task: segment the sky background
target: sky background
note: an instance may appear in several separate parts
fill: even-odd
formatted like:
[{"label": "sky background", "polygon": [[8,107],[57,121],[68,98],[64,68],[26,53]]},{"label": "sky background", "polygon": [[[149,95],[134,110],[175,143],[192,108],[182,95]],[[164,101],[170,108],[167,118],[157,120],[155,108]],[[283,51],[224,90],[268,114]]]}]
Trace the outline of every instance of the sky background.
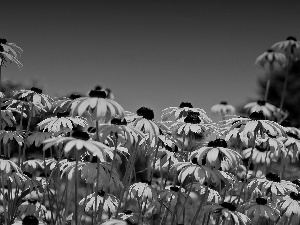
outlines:
[{"label": "sky background", "polygon": [[0,3],[0,36],[20,46],[24,51],[20,60],[24,66],[20,71],[16,65],[8,64],[2,71],[2,79],[29,84],[34,80],[38,82],[37,86],[42,88],[44,93],[52,96],[67,95],[73,92],[87,93],[97,85],[111,88],[115,96],[115,100],[126,110],[135,112],[142,105],[153,109],[158,120],[163,109],[172,106],[178,106],[182,102],[191,102],[194,107],[202,108],[216,121],[222,118],[210,114],[211,106],[225,100],[235,106],[245,103],[249,98],[256,98],[258,89],[257,79],[265,73],[254,65],[256,58],[276,42],[285,40],[288,35],[300,38],[300,0],[276,1],[224,1],[204,0],[198,1],[182,0],[158,1],[154,0],[122,1],[76,1],[62,0],[58,1],[30,0],[25,1],[7,0]]}]

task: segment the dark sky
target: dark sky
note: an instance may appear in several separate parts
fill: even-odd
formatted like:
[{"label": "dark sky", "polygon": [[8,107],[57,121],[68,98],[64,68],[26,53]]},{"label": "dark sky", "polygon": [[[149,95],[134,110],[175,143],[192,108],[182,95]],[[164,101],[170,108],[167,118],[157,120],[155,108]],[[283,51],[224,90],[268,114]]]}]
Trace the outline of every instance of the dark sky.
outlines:
[{"label": "dark sky", "polygon": [[143,105],[154,109],[157,120],[161,114],[161,110],[170,106],[178,106],[183,101],[191,102],[196,107],[204,108],[210,117],[210,107],[219,102],[225,100],[234,105],[245,102],[249,97],[256,97],[257,89],[257,78],[264,73],[254,65],[255,59],[276,42],[285,40],[288,35],[300,38],[300,1],[224,1],[203,0],[195,1],[184,0],[156,1],[125,1],[67,1],[63,0],[57,1],[29,0],[23,1],[7,0],[0,3],[1,12],[0,17],[0,36],[20,46],[25,51],[20,59],[24,66],[20,71],[16,65],[8,65],[3,70],[3,79],[10,79],[17,82],[30,83],[34,78],[47,95],[65,95],[74,91],[86,93],[97,84],[112,89],[117,101],[127,110],[135,111]]}]

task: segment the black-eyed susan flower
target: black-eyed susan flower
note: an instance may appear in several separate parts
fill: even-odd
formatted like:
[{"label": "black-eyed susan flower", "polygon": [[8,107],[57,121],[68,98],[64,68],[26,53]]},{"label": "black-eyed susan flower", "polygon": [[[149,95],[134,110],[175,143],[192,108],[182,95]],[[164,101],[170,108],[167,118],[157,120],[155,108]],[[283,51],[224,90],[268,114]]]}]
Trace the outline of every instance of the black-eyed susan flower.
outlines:
[{"label": "black-eyed susan flower", "polygon": [[15,116],[14,118],[13,112],[19,112],[19,111],[14,109],[3,106],[2,108],[1,106],[1,117],[2,119],[1,123],[1,127],[12,126],[14,126],[16,123]]},{"label": "black-eyed susan flower", "polygon": [[170,107],[163,110],[163,115],[162,113],[161,119],[163,122],[169,120],[173,115],[175,120],[176,121],[180,119],[184,119],[187,116],[188,112],[188,111],[197,112],[199,113],[199,115],[203,121],[210,122],[212,122],[211,121],[206,114],[206,112],[202,109],[198,108],[194,108],[190,102],[182,102],[179,107]]},{"label": "black-eyed susan flower", "polygon": [[128,126],[132,127],[142,132],[146,135],[146,142],[149,146],[154,147],[157,145],[158,141],[158,136],[160,135],[160,131],[159,127],[153,119],[154,119],[154,113],[152,109],[146,107],[142,107],[137,110],[135,118]]},{"label": "black-eyed susan flower", "polygon": [[24,171],[28,172],[32,174],[34,174],[37,170],[41,169],[42,171],[44,168],[44,161],[40,159],[36,159],[33,157],[28,157],[26,161],[23,162]]},{"label": "black-eyed susan flower", "polygon": [[266,70],[272,70],[281,69],[285,66],[287,62],[287,58],[286,57],[283,53],[277,52],[272,49],[268,49],[268,50],[259,56],[258,57],[255,62],[255,64]]},{"label": "black-eyed susan flower", "polygon": [[239,153],[235,151],[228,148],[227,149],[227,144],[225,140],[223,139],[217,139],[213,141],[210,141],[206,147],[202,147],[197,149],[191,153],[190,158],[191,159],[196,158],[199,165],[205,165],[218,169],[221,167],[221,163],[226,160],[230,164],[232,168],[236,168],[240,163],[242,157]]},{"label": "black-eyed susan flower", "polygon": [[279,110],[277,107],[263,100],[257,100],[259,101],[247,103],[244,107],[245,110],[250,114],[254,112],[257,112],[262,111],[265,117],[269,119],[275,118],[273,117],[276,116]]},{"label": "black-eyed susan flower", "polygon": [[68,97],[64,97],[56,99],[54,99],[54,101],[52,105],[52,109],[53,113],[68,111],[70,111],[70,109],[72,101],[83,96],[79,95],[80,94],[72,94]]},{"label": "black-eyed susan flower", "polygon": [[2,38],[0,38],[0,66],[3,65],[3,61],[4,61],[8,60],[17,64],[19,68],[23,66],[19,60],[18,59],[19,55],[21,54],[23,50],[14,43],[8,43],[6,39]]},{"label": "black-eyed susan flower", "polygon": [[245,214],[250,218],[251,218],[252,223],[257,224],[260,217],[265,217],[263,218],[269,219],[274,222],[277,220],[280,215],[280,211],[277,208],[275,203],[270,201],[267,198],[259,197],[255,199],[242,205],[243,210],[245,210]]},{"label": "black-eyed susan flower", "polygon": [[51,132],[49,132],[45,130],[46,131],[41,132],[41,131],[30,132],[29,136],[26,139],[27,143],[29,146],[34,144],[37,148],[38,147],[46,140],[52,138],[54,134]]},{"label": "black-eyed susan flower", "polygon": [[[212,185],[209,185],[207,183],[203,184],[203,185],[197,182],[193,182],[195,183],[188,184],[186,188],[188,190],[190,188],[201,196],[205,197],[203,200],[203,201],[207,202],[211,202],[218,203],[221,201],[221,197],[219,193],[215,190],[212,188],[216,188]],[[207,195],[205,196],[206,190],[207,188]],[[208,185],[208,187],[206,186]]]},{"label": "black-eyed susan flower", "polygon": [[[292,161],[296,161],[297,160],[300,153],[300,140],[299,136],[293,133],[288,131],[287,133],[286,131],[287,137],[285,138],[280,138],[284,144],[287,150],[286,150],[291,158]],[[286,152],[285,156],[287,154]]]},{"label": "black-eyed susan flower", "polygon": [[[85,212],[90,215],[94,214],[93,213],[98,211],[99,207],[103,204],[103,211],[107,213],[109,212],[113,214],[116,212],[119,203],[119,199],[118,199],[114,196],[110,194],[105,193],[103,190],[97,192],[97,198],[96,196],[95,198],[95,193],[93,193],[87,196],[85,200],[85,198],[80,201],[79,204],[83,206],[85,203]],[[97,204],[94,203],[96,202]]]},{"label": "black-eyed susan flower", "polygon": [[18,131],[17,132],[16,127],[12,126],[13,127],[7,126],[4,128],[5,129],[0,131],[0,140],[2,140],[4,144],[7,144],[9,140],[10,141],[14,140],[21,146],[22,146],[24,142],[24,139],[22,135],[23,135],[23,131]]},{"label": "black-eyed susan flower", "polygon": [[155,189],[149,184],[146,182],[139,182],[131,185],[128,190],[128,198],[131,199],[136,199],[141,202],[150,201],[150,202],[158,200],[157,199],[157,193]]},{"label": "black-eyed susan flower", "polygon": [[53,100],[50,96],[43,94],[42,90],[38,88],[34,87],[33,87],[29,90],[22,90],[14,91],[13,99],[23,99],[27,101],[27,102],[31,102],[35,105],[40,105],[44,108],[49,109],[47,110],[51,109],[52,104]]},{"label": "black-eyed susan flower", "polygon": [[234,113],[235,112],[235,108],[231,105],[229,104],[225,101],[221,101],[220,103],[213,106],[212,105],[211,111],[212,113],[217,114],[225,115]]},{"label": "black-eyed susan flower", "polygon": [[92,120],[97,121],[101,124],[102,123],[107,123],[113,119],[114,118],[116,118],[123,119],[125,115],[124,114],[124,110],[118,103],[113,100],[109,99],[107,99],[107,95],[106,92],[98,90],[91,90],[89,94],[89,97],[81,97],[74,100],[73,101],[71,105],[71,114],[73,117],[79,115],[77,116],[82,116],[84,112],[88,111],[91,115]]},{"label": "black-eyed susan flower", "polygon": [[255,164],[260,164],[269,165],[271,161],[276,161],[277,158],[275,154],[270,151],[267,147],[263,147],[262,145],[255,145],[255,147],[248,148],[243,150],[241,153],[244,159],[247,159],[251,157],[252,162]]},{"label": "black-eyed susan flower", "polygon": [[24,202],[18,207],[18,211],[21,216],[25,216],[32,215],[38,218],[40,218],[45,215],[45,214],[47,211],[46,207],[38,202],[37,200],[28,200]]},{"label": "black-eyed susan flower", "polygon": [[17,220],[11,225],[46,225],[46,223],[41,220],[39,220],[36,216],[32,215],[28,215],[26,216],[21,220]]},{"label": "black-eyed susan flower", "polygon": [[22,173],[21,169],[16,165],[13,161],[9,160],[9,158],[5,156],[1,155],[0,158],[0,173],[5,175],[6,174],[12,173],[14,171],[20,173]]},{"label": "black-eyed susan flower", "polygon": [[234,204],[230,202],[224,202],[220,204],[212,203],[210,203],[202,207],[203,214],[208,215],[210,212],[213,216],[217,217],[221,217],[221,220],[224,221],[224,224],[229,224],[233,223],[236,224],[240,224],[245,225],[250,223],[250,220],[245,214],[238,212],[236,207],[235,204]]},{"label": "black-eyed susan flower", "polygon": [[297,59],[295,58],[299,57],[300,47],[300,43],[295,37],[291,36],[289,36],[285,41],[281,41],[274,44],[271,48],[277,51],[284,53],[287,57],[291,59]]},{"label": "black-eyed susan flower", "polygon": [[297,192],[291,192],[289,195],[281,196],[278,197],[278,205],[279,207],[283,213],[283,215],[278,222],[280,224],[284,224],[281,222],[285,222],[289,221],[290,224],[299,224],[300,220],[300,196],[299,192],[295,191]]},{"label": "black-eyed susan flower", "polygon": [[162,169],[166,170],[175,163],[179,162],[183,162],[183,157],[179,153],[177,149],[172,150],[171,148],[166,146],[167,147],[161,148],[159,148],[156,155],[155,169],[159,170]]},{"label": "black-eyed susan flower", "polygon": [[85,118],[76,116],[77,117],[71,117],[69,116],[69,112],[65,111],[67,112],[58,112],[56,116],[45,119],[36,125],[42,130],[46,130],[46,129],[50,132],[59,133],[57,132],[66,131],[72,131],[74,127],[78,126],[82,126],[83,127],[87,126],[87,123]]},{"label": "black-eyed susan flower", "polygon": [[88,133],[79,131],[76,131],[72,132],[71,137],[64,137],[52,138],[45,141],[44,142],[45,146],[44,146],[43,150],[45,150],[54,145],[56,145],[60,143],[65,143],[64,150],[65,154],[68,155],[72,149],[77,150],[81,150],[85,149],[89,152],[94,156],[97,156],[100,160],[101,162],[106,161],[106,157],[107,155],[112,159],[114,154],[110,147],[109,147],[104,144],[97,141],[90,140],[90,137]]},{"label": "black-eyed susan flower", "polygon": [[250,181],[248,185],[250,192],[251,192],[256,188],[260,188],[258,189],[262,191],[262,193],[267,195],[267,194],[271,193],[273,195],[284,195],[287,193],[292,191],[297,192],[297,189],[295,184],[289,181],[283,180],[281,180],[279,176],[277,174],[270,172],[265,177],[255,178]]}]

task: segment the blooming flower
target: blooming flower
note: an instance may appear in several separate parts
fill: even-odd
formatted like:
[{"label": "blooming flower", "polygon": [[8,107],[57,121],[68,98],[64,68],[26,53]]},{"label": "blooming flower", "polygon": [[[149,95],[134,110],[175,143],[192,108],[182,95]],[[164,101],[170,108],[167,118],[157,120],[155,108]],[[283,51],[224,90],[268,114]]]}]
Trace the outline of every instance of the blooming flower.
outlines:
[{"label": "blooming flower", "polygon": [[[103,204],[103,208],[104,212],[106,212],[115,213],[117,209],[119,202],[119,200],[114,196],[110,194],[106,194],[104,191],[101,191],[97,192],[97,198],[96,196],[95,198],[95,193],[93,193],[87,196],[86,199],[84,197],[79,203],[79,205],[85,205],[85,212],[90,215],[94,212],[97,212],[100,206]],[[97,202],[97,204],[95,204],[95,202],[96,200]]]},{"label": "blooming flower", "polygon": [[150,185],[146,182],[139,182],[131,185],[128,190],[128,198],[131,199],[136,199],[141,202],[150,201],[150,202],[158,200],[157,199],[157,194],[155,189]]},{"label": "blooming flower", "polygon": [[86,119],[85,118],[76,116],[77,117],[70,117],[68,112],[61,112],[63,113],[58,112],[56,116],[45,119],[36,125],[41,129],[46,130],[46,128],[49,132],[53,132],[57,133],[62,131],[63,130],[68,131],[72,131],[73,127],[78,125],[84,127],[87,125]]},{"label": "blooming flower", "polygon": [[4,144],[7,144],[9,140],[11,140],[15,139],[16,142],[21,146],[23,145],[24,139],[22,135],[23,135],[23,131],[16,131],[16,127],[11,127],[7,126],[4,128],[5,129],[0,131],[0,140],[2,140]]},{"label": "blooming flower", "polygon": [[220,102],[220,103],[213,106],[212,107],[211,109],[212,113],[217,114],[225,115],[227,114],[231,114],[235,112],[235,108],[231,105],[230,105],[225,101],[224,101]]},{"label": "blooming flower", "polygon": [[33,145],[33,144],[37,147],[39,147],[44,141],[53,137],[53,133],[51,132],[49,132],[45,130],[45,131],[42,132],[40,131],[31,132],[29,136],[28,136],[26,140],[28,145]]},{"label": "blooming flower", "polygon": [[95,90],[91,90],[89,94],[89,97],[81,97],[74,100],[73,101],[71,105],[71,114],[73,117],[77,115],[82,116],[84,112],[88,111],[91,115],[92,120],[97,121],[101,124],[102,123],[107,123],[113,119],[114,118],[124,119],[124,111],[122,107],[116,102],[114,100],[108,99],[106,93],[103,91]]},{"label": "blooming flower", "polygon": [[0,38],[0,66],[4,63],[1,61],[6,61],[7,58],[10,61],[14,62],[19,66],[17,67],[21,67],[23,66],[19,60],[17,59],[19,54],[21,54],[23,50],[15,44],[13,43],[8,43],[6,39],[2,38]]},{"label": "blooming flower", "polygon": [[83,96],[79,95],[80,94],[72,94],[68,97],[64,97],[61,99],[55,99],[52,105],[52,109],[53,113],[68,111],[70,111],[70,106],[71,108],[72,101]]},{"label": "blooming flower", "polygon": [[197,149],[191,153],[190,158],[191,159],[196,158],[199,165],[205,165],[210,166],[213,168],[219,169],[221,166],[221,162],[225,160],[230,163],[233,168],[236,168],[240,163],[241,159],[241,155],[237,152],[228,148],[227,149],[227,144],[225,140],[223,139],[217,139],[213,141],[210,141],[206,147],[202,147]]},{"label": "blooming flower", "polygon": [[38,219],[38,218],[33,215],[29,215],[25,216],[22,220],[17,220],[11,225],[46,225],[46,223],[42,222],[44,221]]},{"label": "blooming flower", "polygon": [[26,161],[23,162],[24,170],[24,171],[28,172],[32,174],[39,169],[44,169],[44,161],[40,159],[36,159],[33,157],[28,157]]},{"label": "blooming flower", "polygon": [[297,190],[296,185],[289,181],[281,180],[279,176],[276,174],[270,172],[264,177],[259,178],[255,178],[250,181],[248,185],[249,191],[251,192],[256,188],[258,188],[265,194],[271,193],[273,195],[284,195],[288,192],[292,191],[297,192]]},{"label": "blooming flower", "polygon": [[12,126],[16,123],[15,116],[14,118],[13,112],[19,112],[19,111],[14,109],[8,108],[4,106],[5,107],[1,107],[1,116],[2,120],[1,123],[1,127]]},{"label": "blooming flower", "polygon": [[267,101],[261,100],[257,100],[259,101],[247,103],[244,107],[244,109],[250,114],[254,112],[262,111],[265,117],[271,119],[275,117],[273,116],[276,116],[279,110],[280,109],[271,104],[266,102]]},{"label": "blooming flower", "polygon": [[14,171],[19,172],[17,173],[22,173],[21,169],[16,165],[13,161],[9,160],[9,158],[2,155],[0,157],[0,173],[5,174],[3,175],[11,173]]},{"label": "blooming flower", "polygon": [[288,58],[297,59],[298,56],[299,58],[300,47],[300,43],[295,37],[289,36],[285,41],[281,41],[274,44],[271,48],[277,51],[284,53]]},{"label": "blooming flower", "polygon": [[51,109],[52,104],[53,100],[50,96],[43,94],[41,89],[34,87],[33,87],[29,90],[22,90],[14,91],[13,99],[14,98],[21,100],[19,99],[24,99],[29,102],[31,102],[35,105],[40,105],[45,108],[47,109]]},{"label": "blooming flower", "polygon": [[206,214],[210,213],[213,215],[217,217],[221,217],[222,220],[226,222],[224,223],[227,224],[231,222],[233,222],[236,224],[240,224],[245,225],[249,223],[250,223],[250,219],[244,214],[237,211],[236,210],[236,206],[233,204],[229,202],[224,202],[220,204],[212,203],[211,203],[208,205],[203,206],[202,211],[203,209],[203,214]]},{"label": "blooming flower", "polygon": [[285,220],[290,221],[290,224],[299,224],[300,220],[300,196],[299,192],[295,191],[297,192],[292,192],[288,195],[278,197],[278,205],[282,211],[283,213],[283,217],[277,222],[287,221]]},{"label": "blooming flower", "polygon": [[264,217],[271,220],[275,222],[280,215],[280,211],[276,208],[276,205],[272,202],[267,202],[269,201],[265,198],[259,197],[249,202],[247,202],[242,206],[243,210],[246,210],[246,215],[250,218],[251,218],[252,223],[257,223],[259,218],[262,217]]},{"label": "blooming flower", "polygon": [[46,207],[38,202],[37,200],[27,200],[20,205],[18,209],[20,215],[25,216],[32,215],[38,218],[40,218],[45,215],[45,214],[47,211]]},{"label": "blooming flower", "polygon": [[279,52],[277,52],[272,49],[269,49],[261,55],[256,59],[255,64],[261,67],[262,68],[267,70],[280,69],[286,65],[287,61],[286,56],[283,54]]},{"label": "blooming flower", "polygon": [[101,161],[106,161],[106,156],[108,155],[112,160],[113,156],[113,154],[112,149],[102,143],[96,141],[90,140],[88,133],[79,131],[74,131],[71,136],[72,137],[62,137],[47,139],[49,140],[44,141],[45,145],[43,149],[44,150],[45,150],[52,146],[56,144],[63,143],[67,143],[64,147],[64,151],[67,156],[74,147],[77,150],[87,149],[93,156],[97,156],[100,160]]},{"label": "blooming flower", "polygon": [[[195,182],[188,185],[187,185],[186,189],[192,188],[192,190],[196,191],[199,195],[204,197],[206,198],[202,200],[206,202],[210,202],[219,203],[221,201],[221,197],[219,193],[215,190],[212,188],[216,188],[212,185],[208,185],[207,183],[206,183],[203,185],[197,182]],[[206,196],[204,196],[204,195],[206,191],[206,187],[208,192]],[[207,184],[208,186],[207,188]]]}]

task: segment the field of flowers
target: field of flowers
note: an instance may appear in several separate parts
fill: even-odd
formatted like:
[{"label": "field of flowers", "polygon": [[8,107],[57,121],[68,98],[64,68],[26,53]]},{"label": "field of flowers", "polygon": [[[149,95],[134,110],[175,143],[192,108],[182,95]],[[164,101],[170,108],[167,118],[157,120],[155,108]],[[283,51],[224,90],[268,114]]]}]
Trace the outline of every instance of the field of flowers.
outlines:
[{"label": "field of flowers", "polygon": [[[272,70],[286,70],[286,80],[289,74],[289,68],[299,55],[300,43],[293,36],[284,41],[276,43],[267,51],[257,58],[256,64],[266,71],[268,81],[264,99],[249,103],[245,107],[248,117],[236,116],[234,107],[225,102],[215,105],[211,109],[213,113],[220,114],[221,121],[216,123],[211,120],[203,109],[194,107],[190,102],[181,102],[178,107],[165,108],[160,121],[154,120],[154,113],[150,108],[142,106],[134,113],[126,111],[115,101],[111,91],[97,86],[85,96],[73,94],[68,97],[51,97],[43,93],[41,89],[34,87],[28,90],[15,90],[12,97],[7,97],[1,92],[0,138],[0,224],[30,225],[45,224],[94,224],[113,225],[140,224],[151,225],[182,224],[186,225],[229,224],[277,224],[296,225],[300,224],[300,180],[298,169],[300,149],[300,130],[290,125],[287,119],[288,113],[283,108],[286,89],[286,81],[282,93],[281,104],[277,107],[267,102]],[[0,39],[0,83],[1,81],[1,69],[6,62],[13,62],[22,67],[18,57],[23,50],[13,43],[9,43],[4,39]]]}]

